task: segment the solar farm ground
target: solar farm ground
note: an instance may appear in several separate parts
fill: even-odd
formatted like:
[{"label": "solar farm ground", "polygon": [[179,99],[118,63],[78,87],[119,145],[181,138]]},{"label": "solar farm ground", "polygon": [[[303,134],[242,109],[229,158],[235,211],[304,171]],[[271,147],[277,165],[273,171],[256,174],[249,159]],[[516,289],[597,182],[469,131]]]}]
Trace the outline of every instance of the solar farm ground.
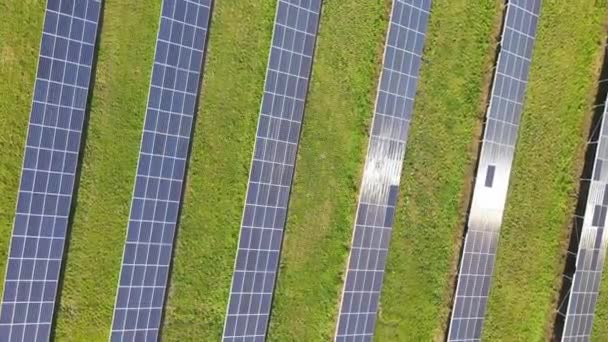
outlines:
[{"label": "solar farm ground", "polygon": [[[563,258],[571,221],[589,126],[598,83],[597,79],[604,53],[605,31],[603,24],[606,12],[605,4],[592,1],[556,2],[543,0],[535,49],[532,59],[529,83],[524,108],[505,215],[483,336],[489,340],[502,340],[506,339],[536,341],[550,335],[563,268]],[[606,340],[608,335],[601,335],[599,327],[606,324],[605,320],[596,319],[594,328],[596,341]],[[598,309],[608,304],[608,292],[604,291]]]},{"label": "solar farm ground", "polygon": [[[404,168],[402,187],[376,333],[378,341],[441,339],[445,329],[472,173],[489,77],[492,70],[502,1],[435,0]],[[603,51],[606,7],[604,1],[582,0],[578,1],[544,1],[516,155],[484,335],[489,340],[542,340],[550,333],[565,248]],[[269,335],[271,341],[323,341],[333,333],[365,148],[390,1],[325,0],[291,203]],[[217,340],[221,333],[232,268],[275,7],[275,0],[251,1],[224,0],[216,2],[197,122],[163,332],[165,340]],[[109,330],[149,80],[160,2],[115,0],[105,4],[88,130],[55,334],[60,341],[106,340]],[[0,59],[0,247],[0,270],[4,266],[13,213],[40,34],[44,1],[0,0]],[[608,340],[608,281],[604,280],[594,328],[594,341]]]}]

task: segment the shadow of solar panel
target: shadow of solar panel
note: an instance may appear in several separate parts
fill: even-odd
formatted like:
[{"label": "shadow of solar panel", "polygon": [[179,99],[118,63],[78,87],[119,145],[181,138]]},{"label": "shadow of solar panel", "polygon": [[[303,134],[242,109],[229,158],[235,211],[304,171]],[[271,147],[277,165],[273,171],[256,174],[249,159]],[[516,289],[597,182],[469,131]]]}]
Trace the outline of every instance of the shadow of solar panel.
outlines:
[{"label": "shadow of solar panel", "polygon": [[20,183],[6,271],[0,316],[0,341],[49,341],[60,271],[80,148],[94,54],[101,3],[97,0],[83,0],[69,1],[49,0],[46,5],[40,49]]},{"label": "shadow of solar panel", "polygon": [[289,196],[312,62],[321,5],[321,0],[278,0],[263,97],[261,105],[251,167],[229,300],[223,334],[223,341],[263,341],[265,338],[276,276]]},{"label": "shadow of solar panel", "polygon": [[430,0],[414,1],[394,0],[392,8],[370,139],[363,176],[351,248],[334,341],[372,341],[391,231],[394,217],[399,184],[421,60],[431,2]]},{"label": "shadow of solar panel", "polygon": [[590,339],[595,306],[597,300],[605,257],[608,235],[604,233],[606,225],[606,217],[608,209],[608,172],[601,166],[608,161],[608,128],[606,124],[607,108],[604,104],[604,111],[601,119],[601,123],[594,161],[594,165],[590,181],[576,259],[576,264],[568,299],[568,303],[565,315],[565,319],[561,341],[586,341]]},{"label": "shadow of solar panel", "polygon": [[154,341],[158,340],[174,239],[180,204],[192,128],[204,57],[208,27],[210,20],[212,0],[164,0],[162,5],[149,93],[133,193],[110,337],[110,341]]},{"label": "shadow of solar panel", "polygon": [[512,0],[508,2],[503,27],[500,52],[498,58],[492,87],[490,103],[487,111],[485,128],[472,202],[460,265],[457,285],[448,334],[448,341],[475,341],[480,339],[494,264],[496,251],[506,198],[509,179],[528,75],[540,8],[540,0]]}]

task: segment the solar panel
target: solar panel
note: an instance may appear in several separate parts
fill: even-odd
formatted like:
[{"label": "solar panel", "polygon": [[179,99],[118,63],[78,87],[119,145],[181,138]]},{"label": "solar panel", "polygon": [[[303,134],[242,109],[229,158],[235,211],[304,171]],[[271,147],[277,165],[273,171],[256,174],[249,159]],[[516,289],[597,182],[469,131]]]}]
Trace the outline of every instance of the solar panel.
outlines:
[{"label": "solar panel", "polygon": [[179,210],[192,128],[204,57],[212,0],[163,0],[148,99],[125,243],[111,330],[111,341],[156,341],[158,337]]},{"label": "solar panel", "polygon": [[597,145],[592,174],[590,181],[587,199],[576,259],[576,266],[569,295],[562,337],[562,341],[589,341],[591,333],[595,306],[597,299],[607,247],[608,235],[604,233],[606,226],[606,217],[608,209],[608,174],[606,166],[608,162],[608,127],[606,120],[608,106],[605,105],[600,128],[600,134]]},{"label": "solar panel", "polygon": [[97,0],[49,0],[46,5],[40,49],[20,183],[9,251],[0,316],[0,341],[49,341],[53,315],[77,167],[89,88],[101,3]]},{"label": "solar panel", "polygon": [[321,5],[321,0],[278,0],[271,46],[252,160],[228,305],[223,334],[223,341],[264,341],[276,276],[289,196],[311,68]]},{"label": "solar panel", "polygon": [[371,341],[375,326],[375,322],[393,221],[408,133],[429,15],[431,0],[394,0],[392,8],[373,120],[357,210],[353,235],[335,336],[335,341],[341,342],[352,341]]},{"label": "solar panel", "polygon": [[448,336],[448,341],[472,341],[480,339],[503,214],[507,194],[509,178],[528,76],[534,40],[540,8],[540,0],[510,0],[507,5],[499,54],[487,114],[484,134],[466,235],[460,264],[458,280]]}]

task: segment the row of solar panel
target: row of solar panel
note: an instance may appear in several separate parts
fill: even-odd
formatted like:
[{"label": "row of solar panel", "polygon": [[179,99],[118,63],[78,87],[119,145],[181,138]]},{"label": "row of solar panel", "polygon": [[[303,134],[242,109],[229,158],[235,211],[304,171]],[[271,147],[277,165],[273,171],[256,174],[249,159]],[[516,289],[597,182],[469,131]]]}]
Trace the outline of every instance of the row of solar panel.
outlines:
[{"label": "row of solar panel", "polygon": [[[49,339],[79,153],[101,7],[100,0],[49,0],[45,14],[38,68],[0,317],[0,338],[9,341],[45,341]],[[161,319],[202,68],[212,0],[163,0],[147,107],[111,331],[111,341],[157,340]],[[256,341],[265,339],[299,138],[322,0],[278,0],[274,29],[231,288],[223,336],[226,341]],[[394,0],[392,8],[371,133],[335,337],[336,341],[368,341],[373,333],[412,110],[431,0]],[[508,3],[492,92],[468,229],[465,241],[448,339],[454,341],[480,339],[509,177],[541,1],[512,1]],[[583,230],[593,244],[580,246],[579,265],[567,314],[564,339],[589,336],[592,314],[605,252],[605,204],[588,205],[589,222]],[[599,154],[594,177],[598,194],[607,188],[600,168],[605,154]]]}]

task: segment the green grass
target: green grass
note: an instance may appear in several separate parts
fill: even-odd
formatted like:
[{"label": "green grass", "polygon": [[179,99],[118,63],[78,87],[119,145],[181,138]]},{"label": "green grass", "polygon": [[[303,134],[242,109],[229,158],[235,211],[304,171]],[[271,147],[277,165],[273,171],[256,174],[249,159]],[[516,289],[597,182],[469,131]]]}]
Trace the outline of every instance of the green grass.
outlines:
[{"label": "green grass", "polygon": [[557,295],[564,266],[563,256],[575,204],[575,198],[595,93],[604,40],[603,22],[606,7],[595,0],[574,1],[544,1],[532,63],[509,192],[483,335],[488,340],[540,341],[550,336]]},{"label": "green grass", "polygon": [[0,81],[0,146],[0,195],[0,252],[0,267],[3,277],[6,263],[6,259],[14,215],[15,205],[28,121],[31,104],[31,96],[33,88],[43,17],[44,1],[2,0],[0,4],[0,10],[4,19],[0,21]]},{"label": "green grass", "polygon": [[595,311],[595,317],[593,323],[592,331],[591,340],[595,342],[599,342],[608,340],[608,324],[605,323],[608,321],[608,267],[605,263],[604,268],[603,278],[601,283],[600,294],[597,301]]},{"label": "green grass", "polygon": [[459,255],[459,245],[463,227],[464,207],[472,163],[476,163],[474,149],[477,144],[480,118],[484,115],[486,81],[493,68],[496,36],[502,13],[501,1],[484,1],[475,6],[466,0],[433,2],[424,59],[428,61],[422,67],[402,180],[402,185],[391,242],[376,331],[377,341],[425,341],[443,339],[443,325],[447,320],[452,289],[452,277],[454,264]]},{"label": "green grass", "polygon": [[84,151],[80,185],[65,268],[65,277],[57,319],[56,338],[63,341],[102,341],[108,338],[127,223],[128,214],[145,108],[160,6],[160,2],[155,0],[140,1],[106,1],[100,40],[96,76],[89,119],[88,134]]},{"label": "green grass", "polygon": [[351,233],[361,169],[367,141],[367,129],[372,113],[384,33],[387,25],[389,1],[325,1],[323,10],[316,57],[300,145],[296,174],[290,204],[277,288],[271,319],[269,341],[328,341],[333,333],[341,283],[341,274],[345,265]]}]

